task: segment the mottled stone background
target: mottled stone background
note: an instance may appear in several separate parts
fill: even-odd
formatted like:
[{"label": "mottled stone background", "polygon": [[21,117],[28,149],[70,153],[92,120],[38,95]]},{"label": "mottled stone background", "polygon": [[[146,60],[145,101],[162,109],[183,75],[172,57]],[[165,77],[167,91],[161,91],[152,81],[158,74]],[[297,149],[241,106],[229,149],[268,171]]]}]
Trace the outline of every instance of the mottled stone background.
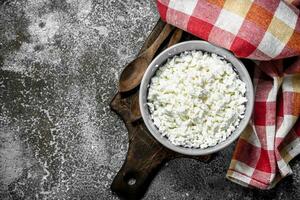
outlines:
[{"label": "mottled stone background", "polygon": [[[0,0],[0,166],[0,200],[17,199],[119,199],[110,190],[110,184],[124,160],[127,148],[127,134],[124,124],[109,108],[108,104],[116,91],[116,83],[123,66],[134,58],[146,37],[150,32],[158,18],[154,0],[26,0]],[[151,185],[145,199],[151,200],[162,199],[178,200],[185,199],[300,199],[300,159],[298,158],[291,163],[295,173],[283,181],[272,191],[262,191],[246,189],[224,179],[229,164],[233,146],[217,155],[210,165],[187,159],[172,161],[161,170]]]}]

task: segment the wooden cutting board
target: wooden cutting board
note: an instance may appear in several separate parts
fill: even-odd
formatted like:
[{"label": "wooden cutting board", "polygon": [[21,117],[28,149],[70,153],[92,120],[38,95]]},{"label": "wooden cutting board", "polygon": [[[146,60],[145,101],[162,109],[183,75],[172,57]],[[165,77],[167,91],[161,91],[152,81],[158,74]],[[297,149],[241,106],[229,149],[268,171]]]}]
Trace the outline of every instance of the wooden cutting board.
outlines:
[{"label": "wooden cutting board", "polygon": [[[171,151],[163,146],[153,138],[147,129],[142,119],[133,120],[133,114],[130,109],[133,104],[134,99],[138,98],[139,88],[136,88],[126,93],[117,93],[112,100],[110,104],[111,109],[117,113],[123,120],[128,130],[129,146],[125,162],[113,180],[111,187],[112,191],[114,192],[124,199],[138,199],[142,198],[152,180],[162,165],[166,162],[173,159],[182,157],[195,159],[206,162],[210,159],[211,155],[205,156],[187,156]],[[140,53],[149,47],[154,41],[162,30],[165,25],[165,23],[159,20],[149,36],[144,43],[143,47],[141,48]],[[188,33],[184,32],[181,41],[185,41],[193,39],[198,39]],[[157,53],[157,54],[166,48],[169,38],[161,45]]]}]

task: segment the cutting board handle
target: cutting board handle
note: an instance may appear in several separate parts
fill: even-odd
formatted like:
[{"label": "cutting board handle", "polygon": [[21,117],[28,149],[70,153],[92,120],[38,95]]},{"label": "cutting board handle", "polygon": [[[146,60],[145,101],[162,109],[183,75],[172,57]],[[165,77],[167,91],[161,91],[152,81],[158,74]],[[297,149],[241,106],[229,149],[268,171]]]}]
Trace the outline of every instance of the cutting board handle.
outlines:
[{"label": "cutting board handle", "polygon": [[157,163],[150,166],[146,169],[143,170],[139,168],[137,163],[137,166],[129,166],[129,164],[131,165],[134,163],[131,161],[129,162],[125,162],[123,166],[116,176],[111,186],[111,189],[115,192],[121,197],[125,198],[126,199],[139,199],[143,197],[148,187],[152,180],[155,176],[162,163]]},{"label": "cutting board handle", "polygon": [[129,148],[127,156],[125,161],[122,167],[114,179],[112,184],[111,189],[121,197],[128,199],[138,199],[142,198],[152,180],[155,176],[161,166],[165,163],[167,155],[165,150],[163,150],[163,147],[154,142],[150,137],[146,137],[144,141],[139,137],[134,137],[129,144]]}]

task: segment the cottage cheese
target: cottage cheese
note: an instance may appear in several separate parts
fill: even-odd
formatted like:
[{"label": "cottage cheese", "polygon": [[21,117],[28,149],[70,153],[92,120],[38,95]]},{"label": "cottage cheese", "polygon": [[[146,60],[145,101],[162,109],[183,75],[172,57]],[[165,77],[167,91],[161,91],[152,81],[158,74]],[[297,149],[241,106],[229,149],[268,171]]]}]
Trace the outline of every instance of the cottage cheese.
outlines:
[{"label": "cottage cheese", "polygon": [[246,97],[245,99],[246,86],[244,82],[240,80],[237,74],[233,69],[232,65],[219,56],[215,54],[202,53],[201,51],[189,51],[168,60],[163,66],[159,67],[154,77],[152,77],[148,92],[147,103],[154,123],[158,128],[162,135],[167,137],[173,144],[186,147],[201,148],[205,148],[216,145],[218,143],[225,140],[236,128],[244,116]]}]

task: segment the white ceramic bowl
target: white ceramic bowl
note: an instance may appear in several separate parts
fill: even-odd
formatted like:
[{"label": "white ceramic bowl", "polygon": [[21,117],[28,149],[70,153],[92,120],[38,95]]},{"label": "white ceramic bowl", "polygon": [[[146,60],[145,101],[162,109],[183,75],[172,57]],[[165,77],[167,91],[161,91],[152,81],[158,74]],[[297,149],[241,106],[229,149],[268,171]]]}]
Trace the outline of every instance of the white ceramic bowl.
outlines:
[{"label": "white ceramic bowl", "polygon": [[[143,77],[140,87],[139,100],[142,117],[144,121],[146,126],[149,130],[153,137],[158,141],[164,146],[176,152],[187,155],[205,155],[213,153],[218,151],[224,148],[236,140],[244,129],[245,129],[250,119],[252,113],[254,101],[254,95],[252,82],[247,70],[241,61],[235,57],[232,53],[222,48],[213,45],[207,42],[203,41],[196,41],[189,41],[180,43],[173,46],[165,50],[158,55],[151,63],[147,69]],[[241,120],[239,125],[236,129],[225,141],[221,142],[214,146],[203,149],[199,148],[188,148],[180,146],[176,146],[169,141],[167,137],[162,136],[158,128],[154,124],[150,114],[149,109],[147,105],[147,97],[149,84],[156,71],[159,68],[156,66],[162,66],[168,59],[185,51],[190,51],[193,50],[200,50],[206,52],[214,53],[223,57],[232,64],[235,70],[238,74],[240,78],[246,85],[246,97],[248,100],[246,104],[246,109],[244,118]]]}]

